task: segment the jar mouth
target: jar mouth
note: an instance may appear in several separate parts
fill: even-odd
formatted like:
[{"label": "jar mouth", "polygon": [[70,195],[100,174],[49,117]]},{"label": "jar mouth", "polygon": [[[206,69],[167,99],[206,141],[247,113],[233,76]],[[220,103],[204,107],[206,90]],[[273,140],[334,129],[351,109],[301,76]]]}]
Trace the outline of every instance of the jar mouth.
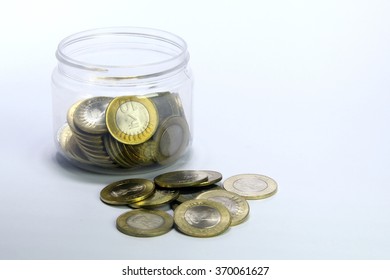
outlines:
[{"label": "jar mouth", "polygon": [[187,65],[189,58],[186,42],[180,37],[172,33],[157,29],[137,27],[112,27],[108,28],[93,29],[77,33],[67,37],[60,42],[57,49],[56,56],[60,63],[61,69],[66,74],[76,79],[80,79],[84,80],[84,76],[93,77],[96,79],[137,79],[162,75],[170,73],[183,68]]}]

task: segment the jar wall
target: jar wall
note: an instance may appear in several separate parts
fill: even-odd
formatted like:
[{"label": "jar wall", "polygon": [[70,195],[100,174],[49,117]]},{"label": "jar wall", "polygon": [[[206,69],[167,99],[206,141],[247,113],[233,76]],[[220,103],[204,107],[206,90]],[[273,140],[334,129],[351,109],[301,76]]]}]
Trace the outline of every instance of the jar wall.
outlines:
[{"label": "jar wall", "polygon": [[60,43],[57,53],[58,63],[52,74],[52,101],[54,137],[58,153],[73,164],[87,170],[102,173],[144,173],[173,164],[184,157],[190,148],[192,140],[192,97],[193,79],[188,63],[189,55],[184,41],[175,35],[159,30],[136,28],[112,28],[87,31],[70,36]]}]

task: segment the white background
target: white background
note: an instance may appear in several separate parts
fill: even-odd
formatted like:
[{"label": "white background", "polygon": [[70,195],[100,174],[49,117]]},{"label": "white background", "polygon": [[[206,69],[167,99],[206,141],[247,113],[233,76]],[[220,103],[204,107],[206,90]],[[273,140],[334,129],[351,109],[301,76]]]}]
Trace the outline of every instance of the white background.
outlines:
[{"label": "white background", "polygon": [[[0,254],[0,259],[390,259],[390,137],[389,128],[390,78],[390,5],[388,1],[331,0],[325,1],[282,0],[268,1],[146,1],[17,1],[2,1],[0,9],[0,88],[1,96],[0,125],[1,129]],[[54,54],[59,41],[70,34],[87,29],[111,26],[139,26],[159,28],[178,34],[188,42],[195,79],[194,100],[194,130],[193,156],[183,169],[210,169],[220,171],[225,178],[242,173],[260,173],[274,178],[279,183],[279,192],[271,198],[261,201],[250,201],[251,213],[248,221],[215,238],[203,239],[188,237],[174,230],[157,238],[135,238],[119,233],[115,227],[115,218],[128,209],[124,207],[111,207],[99,201],[99,192],[107,184],[126,177],[91,174],[56,161],[53,139],[50,84],[51,72],[57,63]]]}]

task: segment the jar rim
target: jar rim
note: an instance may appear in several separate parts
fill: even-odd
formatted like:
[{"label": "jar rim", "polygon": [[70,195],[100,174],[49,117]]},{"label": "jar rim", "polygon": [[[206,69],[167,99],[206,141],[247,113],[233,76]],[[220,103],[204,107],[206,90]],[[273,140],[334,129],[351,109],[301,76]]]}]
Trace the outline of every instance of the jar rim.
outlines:
[{"label": "jar rim", "polygon": [[[72,34],[64,38],[58,45],[56,53],[57,60],[69,67],[87,71],[100,72],[113,72],[107,76],[119,78],[135,78],[146,77],[164,74],[181,68],[187,64],[189,57],[186,41],[177,35],[163,30],[145,27],[137,27],[121,26],[119,27],[112,27],[91,29]],[[151,60],[144,63],[133,64],[129,63],[102,63],[85,60],[75,57],[76,49],[84,51],[86,50],[85,44],[104,44],[98,40],[108,40],[111,39],[116,39],[118,44],[123,40],[129,40],[133,39],[151,41],[144,46],[150,47],[154,47],[159,44],[164,45],[171,52],[165,58],[161,59]],[[104,41],[107,44],[111,41]]]}]

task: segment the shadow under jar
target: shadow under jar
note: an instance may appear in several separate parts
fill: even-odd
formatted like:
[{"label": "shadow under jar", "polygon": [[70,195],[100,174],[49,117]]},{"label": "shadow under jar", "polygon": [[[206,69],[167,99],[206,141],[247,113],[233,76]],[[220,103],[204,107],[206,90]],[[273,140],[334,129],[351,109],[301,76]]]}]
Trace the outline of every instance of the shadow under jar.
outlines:
[{"label": "shadow under jar", "polygon": [[189,58],[186,42],[181,38],[169,32],[150,28],[121,27],[90,30],[71,35],[60,42],[56,54],[58,65],[53,71],[52,83],[53,120],[55,141],[58,153],[74,165],[87,170],[100,173],[144,173],[168,166],[186,157],[192,141],[192,75],[188,64]]}]

